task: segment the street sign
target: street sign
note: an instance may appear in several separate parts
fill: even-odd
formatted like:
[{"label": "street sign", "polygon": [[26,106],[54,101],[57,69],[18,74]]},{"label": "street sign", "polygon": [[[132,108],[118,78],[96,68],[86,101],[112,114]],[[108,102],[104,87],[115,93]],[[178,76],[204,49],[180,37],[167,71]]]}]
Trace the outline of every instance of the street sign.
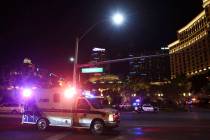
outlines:
[{"label": "street sign", "polygon": [[83,73],[100,73],[104,72],[103,68],[95,67],[93,68],[82,68],[81,71]]}]

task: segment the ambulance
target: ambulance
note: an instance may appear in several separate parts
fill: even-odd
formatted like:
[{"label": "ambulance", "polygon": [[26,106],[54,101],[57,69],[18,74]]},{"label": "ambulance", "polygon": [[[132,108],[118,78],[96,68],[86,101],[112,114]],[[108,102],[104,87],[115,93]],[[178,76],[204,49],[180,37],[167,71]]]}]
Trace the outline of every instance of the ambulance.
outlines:
[{"label": "ambulance", "polygon": [[119,126],[120,120],[120,114],[117,110],[109,108],[105,108],[103,105],[103,97],[78,95],[73,87],[69,87],[66,89],[59,87],[55,88],[49,89],[38,89],[38,88],[34,90],[30,89],[24,89],[22,92],[25,100],[24,101],[25,103],[24,112],[22,116],[22,124],[31,124],[36,125],[39,130],[46,130],[50,126],[55,126],[71,128],[88,129],[94,134],[101,134],[107,128],[115,128]]}]

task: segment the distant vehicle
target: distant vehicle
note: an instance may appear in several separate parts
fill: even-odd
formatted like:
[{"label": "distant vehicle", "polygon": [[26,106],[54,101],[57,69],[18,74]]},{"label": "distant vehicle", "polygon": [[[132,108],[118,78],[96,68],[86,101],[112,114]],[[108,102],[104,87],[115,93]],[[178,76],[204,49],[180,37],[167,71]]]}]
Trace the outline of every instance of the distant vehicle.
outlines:
[{"label": "distant vehicle", "polygon": [[141,106],[137,106],[133,109],[137,112],[158,112],[159,110],[159,108],[154,106],[150,104],[144,104]]},{"label": "distant vehicle", "polygon": [[0,105],[0,112],[3,113],[20,114],[23,113],[24,107],[23,109],[23,105],[16,103],[4,103]]}]

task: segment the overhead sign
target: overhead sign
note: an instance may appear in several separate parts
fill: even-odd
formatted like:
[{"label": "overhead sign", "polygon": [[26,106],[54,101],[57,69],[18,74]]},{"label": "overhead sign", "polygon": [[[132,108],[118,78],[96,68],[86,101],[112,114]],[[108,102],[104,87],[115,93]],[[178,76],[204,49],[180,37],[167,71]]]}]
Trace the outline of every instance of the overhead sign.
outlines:
[{"label": "overhead sign", "polygon": [[93,67],[95,68],[82,68],[81,71],[83,73],[102,73],[104,71],[103,68]]}]

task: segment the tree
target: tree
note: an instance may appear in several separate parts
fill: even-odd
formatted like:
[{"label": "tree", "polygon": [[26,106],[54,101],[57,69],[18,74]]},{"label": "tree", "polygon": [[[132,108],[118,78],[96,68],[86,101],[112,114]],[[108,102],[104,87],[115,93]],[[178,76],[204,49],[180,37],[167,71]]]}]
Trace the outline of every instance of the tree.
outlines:
[{"label": "tree", "polygon": [[191,79],[192,83],[192,90],[197,93],[197,92],[201,92],[203,88],[208,87],[208,78],[207,80],[206,75],[195,75],[197,76],[193,76]]},{"label": "tree", "polygon": [[177,99],[180,97],[180,94],[185,93],[187,93],[191,91],[192,84],[187,78],[185,75],[180,75],[176,77],[177,78],[171,80],[171,83],[164,85],[162,88],[163,91],[168,98]]}]

